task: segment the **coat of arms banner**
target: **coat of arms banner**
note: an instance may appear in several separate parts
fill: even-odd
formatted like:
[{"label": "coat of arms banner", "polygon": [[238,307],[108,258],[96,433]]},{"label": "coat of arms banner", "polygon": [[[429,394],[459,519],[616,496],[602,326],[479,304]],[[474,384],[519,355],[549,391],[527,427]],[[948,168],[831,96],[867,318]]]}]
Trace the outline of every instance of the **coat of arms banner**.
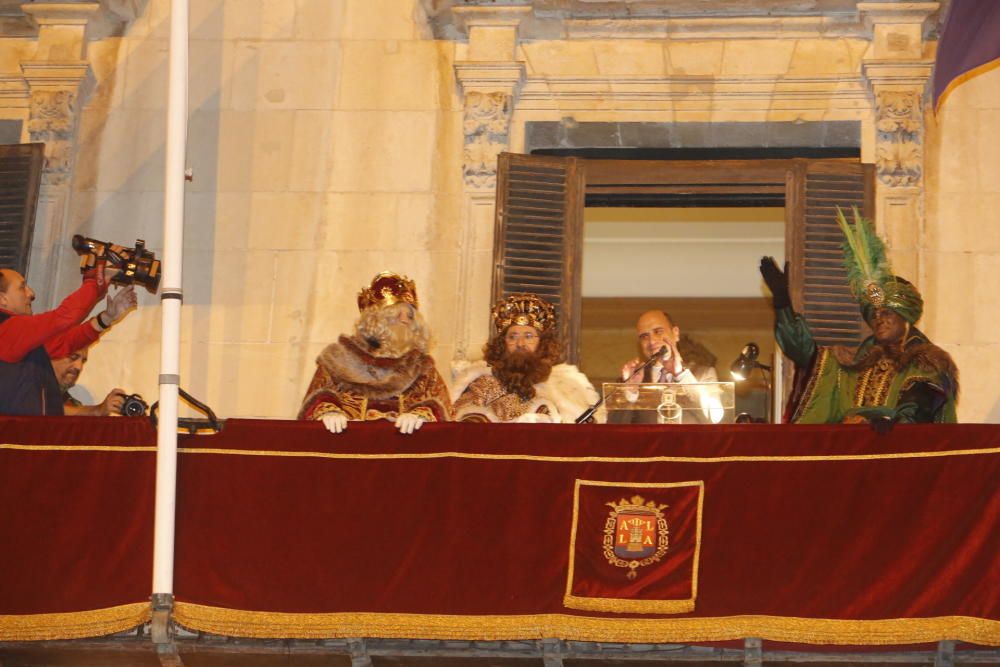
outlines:
[{"label": "coat of arms banner", "polygon": [[601,611],[647,613],[680,613],[693,611],[695,605],[704,485],[701,481],[656,484],[585,480],[576,480],[565,606],[571,608]]}]

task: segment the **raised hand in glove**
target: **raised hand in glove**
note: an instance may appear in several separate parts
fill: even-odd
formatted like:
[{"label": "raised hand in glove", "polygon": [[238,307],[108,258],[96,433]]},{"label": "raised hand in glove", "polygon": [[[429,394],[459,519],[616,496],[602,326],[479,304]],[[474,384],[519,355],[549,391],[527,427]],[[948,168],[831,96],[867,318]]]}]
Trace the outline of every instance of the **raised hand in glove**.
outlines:
[{"label": "raised hand in glove", "polygon": [[109,294],[107,298],[106,308],[107,318],[112,324],[120,320],[131,310],[137,306],[137,298],[133,284],[119,290],[113,296]]},{"label": "raised hand in glove", "polygon": [[772,256],[766,256],[761,258],[760,267],[760,271],[763,278],[773,296],[773,303],[775,310],[791,306],[788,276],[789,264],[786,260],[784,270],[780,269]]},{"label": "raised hand in glove", "polygon": [[420,429],[425,420],[416,414],[407,412],[399,415],[395,420],[395,424],[400,433],[407,435],[411,434]]}]

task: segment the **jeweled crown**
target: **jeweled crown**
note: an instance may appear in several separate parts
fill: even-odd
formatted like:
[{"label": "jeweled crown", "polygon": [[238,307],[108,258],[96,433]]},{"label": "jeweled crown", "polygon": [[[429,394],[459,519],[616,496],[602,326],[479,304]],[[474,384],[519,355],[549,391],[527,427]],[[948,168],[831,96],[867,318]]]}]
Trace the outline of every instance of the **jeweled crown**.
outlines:
[{"label": "jeweled crown", "polygon": [[507,328],[514,325],[525,326],[530,326],[541,332],[551,329],[555,324],[555,309],[553,305],[534,294],[525,293],[511,294],[496,304],[492,311],[492,321],[497,334],[503,334]]},{"label": "jeweled crown", "polygon": [[385,271],[376,275],[372,280],[370,286],[362,289],[359,293],[357,299],[359,310],[363,311],[374,306],[382,307],[402,302],[418,307],[417,295],[414,281],[407,277],[391,272]]}]

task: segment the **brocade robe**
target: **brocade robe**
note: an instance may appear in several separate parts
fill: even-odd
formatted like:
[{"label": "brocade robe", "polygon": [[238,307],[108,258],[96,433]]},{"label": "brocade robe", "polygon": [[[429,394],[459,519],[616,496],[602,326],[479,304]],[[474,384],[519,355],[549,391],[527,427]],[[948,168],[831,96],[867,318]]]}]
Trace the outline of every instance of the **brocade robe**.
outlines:
[{"label": "brocade robe", "polygon": [[400,358],[375,357],[363,348],[361,343],[352,338],[341,336],[339,341],[328,346],[317,358],[317,368],[301,407],[298,418],[305,420],[318,420],[330,413],[343,413],[351,420],[363,421],[394,418],[407,412],[415,414],[427,421],[449,421],[451,417],[451,403],[446,384],[438,372],[431,356],[414,349]]},{"label": "brocade robe", "polygon": [[867,418],[888,417],[902,423],[955,423],[959,372],[948,353],[929,342],[925,335],[914,327],[910,329],[900,353],[892,356],[870,336],[853,353],[846,348],[817,346],[804,319],[789,307],[776,312],[776,338],[782,350],[796,365],[796,391],[792,398],[791,423],[839,423],[855,415]]}]

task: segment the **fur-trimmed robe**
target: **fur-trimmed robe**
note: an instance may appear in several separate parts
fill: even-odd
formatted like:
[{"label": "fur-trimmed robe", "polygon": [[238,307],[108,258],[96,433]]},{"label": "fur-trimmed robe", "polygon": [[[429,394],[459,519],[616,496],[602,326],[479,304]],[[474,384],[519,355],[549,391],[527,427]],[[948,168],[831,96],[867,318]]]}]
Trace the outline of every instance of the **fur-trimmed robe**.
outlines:
[{"label": "fur-trimmed robe", "polygon": [[[455,420],[460,421],[499,422],[540,422],[571,423],[598,400],[598,394],[585,375],[572,365],[560,364],[554,366],[548,380],[534,385],[536,396],[526,401],[515,394],[507,392],[494,377],[491,369],[485,361],[478,361],[458,373],[452,388],[452,399],[455,405]],[[604,413],[602,409],[595,417],[595,421],[604,422]]]},{"label": "fur-trimmed robe", "polygon": [[298,418],[305,420],[317,420],[330,413],[343,413],[351,420],[376,420],[394,417],[406,412],[414,413],[428,421],[449,421],[451,417],[451,403],[446,385],[430,356],[415,349],[397,359],[375,357],[367,352],[363,342],[342,335],[338,341],[327,346],[317,358],[317,368],[301,407]]}]

